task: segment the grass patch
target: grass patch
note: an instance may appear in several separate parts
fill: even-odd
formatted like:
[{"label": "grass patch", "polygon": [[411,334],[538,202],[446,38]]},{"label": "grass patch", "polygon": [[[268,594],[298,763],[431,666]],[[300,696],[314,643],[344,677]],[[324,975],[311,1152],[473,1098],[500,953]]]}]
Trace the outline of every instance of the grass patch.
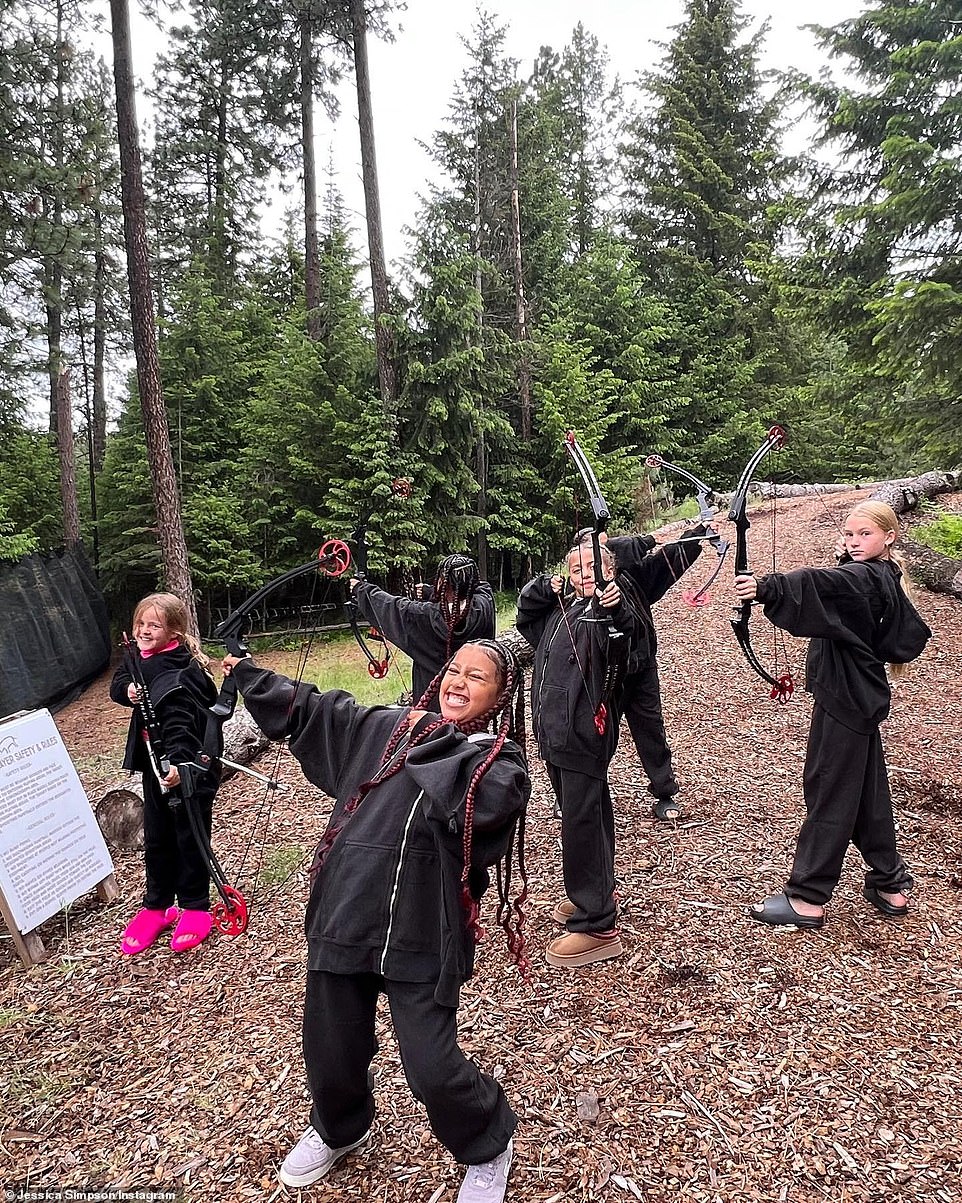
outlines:
[{"label": "grass patch", "polygon": [[699,507],[697,501],[693,498],[687,498],[678,504],[665,508],[658,507],[658,511],[654,517],[645,519],[641,525],[641,529],[646,532],[659,529],[676,521],[693,520],[699,517]]},{"label": "grass patch", "polygon": [[0,1008],[0,1031],[18,1024],[31,1018],[24,1012],[9,1008]]},{"label": "grass patch", "polygon": [[[367,662],[351,635],[336,634],[314,638],[302,670],[304,644],[295,637],[283,640],[251,638],[250,643],[253,657],[280,674],[315,685],[320,690],[342,689],[352,694],[361,704],[396,704],[400,696],[411,690],[411,659],[391,644],[391,663],[387,677],[374,679],[368,671]],[[517,595],[511,591],[496,594],[496,630],[500,632],[514,625],[517,605]],[[212,645],[205,649],[213,661],[212,668],[218,670],[223,651]],[[371,641],[372,652],[377,656],[381,655],[381,645]],[[366,636],[367,628],[362,625],[362,632]]]},{"label": "grass patch", "polygon": [[942,513],[938,518],[910,532],[915,539],[943,555],[956,560],[962,559],[962,515]]},{"label": "grass patch", "polygon": [[266,852],[258,874],[258,885],[267,888],[279,886],[293,876],[305,858],[305,850],[298,846],[283,846]]},{"label": "grass patch", "polygon": [[8,1099],[16,1103],[35,1105],[54,1102],[68,1094],[71,1089],[70,1083],[38,1068],[34,1069],[25,1068],[22,1063],[12,1067],[7,1078],[6,1091]]}]

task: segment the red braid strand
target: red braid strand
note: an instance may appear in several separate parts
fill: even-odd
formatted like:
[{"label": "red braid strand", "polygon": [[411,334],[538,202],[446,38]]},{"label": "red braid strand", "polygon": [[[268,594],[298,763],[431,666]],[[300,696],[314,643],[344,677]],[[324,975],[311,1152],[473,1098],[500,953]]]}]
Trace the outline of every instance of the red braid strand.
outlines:
[{"label": "red braid strand", "polygon": [[309,871],[309,879],[312,883],[323,866],[336,838],[367,795],[376,786],[393,777],[405,766],[408,752],[445,723],[440,719],[427,725],[410,739],[403,752],[385,772],[380,772],[394,755],[402,739],[410,730],[410,712],[393,733],[382,754],[378,771],[372,779],[361,784],[356,793],[346,804],[337,820],[332,819],[316,849],[314,859]]}]

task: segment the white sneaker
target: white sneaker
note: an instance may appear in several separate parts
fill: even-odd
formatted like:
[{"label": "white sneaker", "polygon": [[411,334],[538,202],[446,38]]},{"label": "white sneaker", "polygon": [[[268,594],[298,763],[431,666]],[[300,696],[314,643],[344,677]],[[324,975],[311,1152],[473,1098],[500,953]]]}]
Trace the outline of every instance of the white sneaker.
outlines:
[{"label": "white sneaker", "polygon": [[283,1184],[293,1187],[309,1186],[324,1177],[336,1162],[366,1141],[370,1135],[370,1130],[352,1144],[338,1148],[330,1148],[313,1126],[309,1126],[297,1144],[286,1157],[279,1171],[279,1179]]},{"label": "white sneaker", "polygon": [[457,1203],[500,1203],[504,1200],[513,1152],[513,1141],[510,1141],[504,1151],[492,1160],[481,1164],[469,1166],[457,1198]]}]

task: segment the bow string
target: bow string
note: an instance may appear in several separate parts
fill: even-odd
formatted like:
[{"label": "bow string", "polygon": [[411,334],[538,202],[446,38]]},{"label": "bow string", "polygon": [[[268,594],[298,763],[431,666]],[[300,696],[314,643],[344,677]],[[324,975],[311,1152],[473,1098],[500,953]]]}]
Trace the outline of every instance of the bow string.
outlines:
[{"label": "bow string", "polygon": [[[779,450],[786,444],[786,431],[778,424],[770,426],[765,439],[749,460],[739,480],[733,495],[728,518],[734,523],[736,531],[734,576],[751,575],[748,553],[748,531],[752,525],[747,516],[747,499],[753,476],[761,461],[771,452]],[[769,672],[760,661],[751,644],[750,619],[754,602],[744,599],[734,609],[731,625],[738,643],[750,666],[771,688],[770,697],[782,704],[788,703],[794,691],[795,683],[791,672],[787,671],[776,676]]]}]

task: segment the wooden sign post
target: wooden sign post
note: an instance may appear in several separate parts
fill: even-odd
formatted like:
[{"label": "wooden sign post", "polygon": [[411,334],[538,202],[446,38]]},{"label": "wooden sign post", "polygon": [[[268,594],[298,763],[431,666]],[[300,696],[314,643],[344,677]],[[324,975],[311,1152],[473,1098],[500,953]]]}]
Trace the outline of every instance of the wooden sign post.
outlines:
[{"label": "wooden sign post", "polygon": [[93,887],[104,902],[120,897],[111,858],[81,783],[49,711],[44,709],[16,714],[0,721],[0,911],[23,963],[28,966],[46,958],[44,947],[35,929]]}]

